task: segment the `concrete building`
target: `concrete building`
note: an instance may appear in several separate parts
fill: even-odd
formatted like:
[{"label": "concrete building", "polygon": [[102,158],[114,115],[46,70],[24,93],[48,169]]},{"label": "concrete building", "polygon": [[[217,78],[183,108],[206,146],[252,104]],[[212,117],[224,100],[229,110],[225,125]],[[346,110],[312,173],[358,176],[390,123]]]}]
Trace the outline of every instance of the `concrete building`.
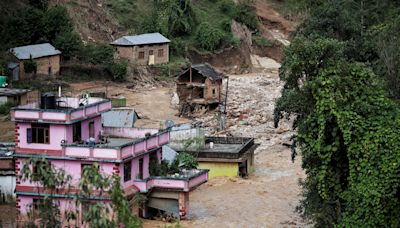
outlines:
[{"label": "concrete building", "polygon": [[[31,103],[14,108],[11,113],[12,120],[15,121],[16,129],[15,141],[16,145],[15,154],[15,169],[18,177],[26,159],[34,157],[45,158],[57,169],[64,169],[66,173],[72,176],[72,188],[64,189],[59,189],[58,194],[52,196],[54,201],[59,205],[62,213],[69,209],[78,210],[77,224],[81,224],[80,219],[86,208],[79,205],[78,209],[69,195],[80,190],[78,185],[84,166],[99,163],[102,174],[109,175],[117,175],[121,177],[121,185],[125,192],[126,197],[131,197],[137,192],[147,195],[148,201],[144,207],[138,209],[133,212],[145,217],[151,216],[155,211],[164,210],[182,218],[186,216],[188,208],[189,192],[208,180],[208,170],[190,170],[171,176],[151,176],[149,169],[150,161],[155,161],[160,165],[162,154],[162,146],[168,144],[170,139],[170,131],[166,130],[142,137],[133,138],[110,137],[104,140],[102,132],[101,114],[111,110],[111,101],[107,99],[91,97],[84,101],[77,98],[65,97],[58,98],[47,95],[40,103]],[[38,183],[16,179],[16,206],[22,221],[27,215],[30,205],[34,204],[34,200],[44,197],[45,193]],[[106,196],[94,194],[90,200],[102,201],[106,204],[111,200]],[[88,140],[92,142],[88,144]]]},{"label": "concrete building", "polygon": [[115,46],[117,50],[115,56],[116,59],[123,59],[127,60],[132,63],[139,65],[149,65],[167,63],[169,62],[169,46],[170,40],[163,36],[159,33],[150,33],[146,34],[143,34],[131,36],[124,36],[118,39],[110,44]]},{"label": "concrete building", "polygon": [[[180,75],[176,81],[177,87],[177,95],[178,93],[181,109],[181,114],[189,113],[193,111],[197,106],[204,106],[210,108],[216,108],[219,104],[223,102],[222,89],[223,80],[226,76],[222,74],[217,72],[212,66],[207,63],[203,64],[197,64],[191,65],[191,67]],[[189,109],[191,110],[184,110]]]},{"label": "concrete building", "polygon": [[51,76],[58,75],[60,71],[60,58],[61,52],[47,42],[42,44],[31,45],[12,48],[8,51],[15,57],[17,63],[9,63],[8,67],[12,75],[13,80],[17,81],[20,80],[29,79],[30,74],[25,73],[24,65],[24,61],[31,59],[35,62],[37,67],[36,71],[36,75],[42,75]]},{"label": "concrete building", "polygon": [[205,141],[204,145],[192,146],[185,148],[181,145],[174,144],[172,148],[178,152],[186,152],[196,156],[200,169],[209,169],[209,178],[211,179],[215,177],[225,176],[229,177],[238,176],[244,177],[253,172],[254,156],[254,152],[258,145],[254,143],[254,138],[234,137],[205,137]]},{"label": "concrete building", "polygon": [[13,156],[15,149],[15,144],[8,142],[0,142],[0,203],[10,203],[15,201],[15,192],[16,180],[14,168],[14,161]]}]

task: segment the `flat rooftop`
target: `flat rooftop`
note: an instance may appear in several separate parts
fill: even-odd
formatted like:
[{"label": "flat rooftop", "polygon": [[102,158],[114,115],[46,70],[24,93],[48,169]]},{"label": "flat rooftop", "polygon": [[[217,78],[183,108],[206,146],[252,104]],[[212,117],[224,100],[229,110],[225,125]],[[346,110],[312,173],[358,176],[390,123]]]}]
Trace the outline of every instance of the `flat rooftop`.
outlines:
[{"label": "flat rooftop", "polygon": [[254,151],[258,144],[254,144],[254,138],[234,137],[206,137],[204,146],[197,147],[195,146],[184,149],[183,146],[174,147],[175,151],[182,152],[184,151],[195,155],[199,158],[214,158],[235,159],[239,159],[244,154],[248,152]]},{"label": "flat rooftop", "polygon": [[93,146],[85,142],[83,143],[70,143],[63,145],[66,146],[71,146],[84,147],[103,148],[120,148],[128,144],[131,144],[141,140],[142,139],[123,138],[113,138],[109,137],[107,143],[97,143]]},{"label": "flat rooftop", "polygon": [[40,107],[40,103],[39,101],[17,106],[13,109],[20,110],[30,110],[34,111],[36,110],[57,111],[66,111],[70,110],[70,111],[83,108],[109,101],[108,99],[101,98],[95,97],[91,97],[84,99],[85,98],[69,97],[57,97],[55,100],[56,104],[54,109],[43,109]]}]

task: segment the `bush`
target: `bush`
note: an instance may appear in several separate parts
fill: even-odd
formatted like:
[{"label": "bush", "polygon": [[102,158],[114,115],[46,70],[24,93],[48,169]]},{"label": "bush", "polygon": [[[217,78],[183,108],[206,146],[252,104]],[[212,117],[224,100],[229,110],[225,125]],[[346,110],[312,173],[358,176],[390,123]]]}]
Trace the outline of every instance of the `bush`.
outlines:
[{"label": "bush", "polygon": [[105,43],[100,43],[102,44],[89,44],[82,49],[82,51],[81,55],[84,60],[89,62],[93,64],[109,64],[113,62],[114,48],[111,46]]},{"label": "bush", "polygon": [[172,39],[170,44],[171,56],[184,56],[187,50],[187,47],[185,42],[180,38],[175,38],[173,39]]},{"label": "bush", "polygon": [[254,36],[253,35],[252,40],[256,45],[262,46],[269,47],[273,46],[273,42],[272,42],[266,38],[261,36]]},{"label": "bush", "polygon": [[251,6],[244,4],[239,4],[237,7],[237,11],[234,17],[235,20],[246,25],[249,29],[256,30],[259,28],[259,22],[254,10]]},{"label": "bush", "polygon": [[11,108],[15,106],[16,106],[16,104],[12,102],[7,102],[7,103],[0,105],[0,114],[3,115],[8,115],[10,111]]},{"label": "bush", "polygon": [[230,33],[231,32],[231,28],[232,20],[230,19],[225,19],[223,20],[222,20],[220,24],[221,24],[221,28],[225,31]]},{"label": "bush", "polygon": [[79,52],[82,46],[82,44],[80,38],[78,34],[74,32],[64,31],[62,31],[62,32],[58,34],[54,42],[55,47],[56,47],[62,52],[62,56],[67,60],[71,58],[76,56]]},{"label": "bush", "polygon": [[32,56],[31,55],[29,60],[27,60],[23,61],[24,68],[24,72],[27,73],[35,73],[37,69],[37,63],[32,60]]},{"label": "bush", "polygon": [[223,35],[221,31],[213,27],[208,23],[204,22],[199,25],[199,26],[196,37],[195,39],[196,39],[198,46],[206,50],[211,51],[217,49],[220,45],[222,41]]},{"label": "bush", "polygon": [[177,155],[176,160],[180,161],[179,162],[179,167],[191,169],[197,168],[198,164],[197,159],[192,155],[188,153],[182,152]]},{"label": "bush", "polygon": [[118,81],[122,81],[125,80],[127,73],[127,69],[128,63],[125,61],[121,62],[115,62],[109,63],[108,68],[113,76],[113,79]]},{"label": "bush", "polygon": [[232,14],[235,10],[236,7],[234,2],[231,0],[221,0],[219,3],[219,8],[221,11],[222,12],[226,14]]}]

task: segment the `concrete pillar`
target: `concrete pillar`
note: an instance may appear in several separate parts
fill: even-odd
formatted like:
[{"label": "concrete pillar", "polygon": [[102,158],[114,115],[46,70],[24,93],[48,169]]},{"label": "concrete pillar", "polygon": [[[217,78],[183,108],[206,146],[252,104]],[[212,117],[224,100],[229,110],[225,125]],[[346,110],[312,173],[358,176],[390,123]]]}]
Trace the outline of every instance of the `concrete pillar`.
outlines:
[{"label": "concrete pillar", "polygon": [[179,206],[179,211],[180,219],[185,219],[186,217],[187,212],[189,209],[189,192],[180,192],[179,195],[179,200],[178,198]]}]

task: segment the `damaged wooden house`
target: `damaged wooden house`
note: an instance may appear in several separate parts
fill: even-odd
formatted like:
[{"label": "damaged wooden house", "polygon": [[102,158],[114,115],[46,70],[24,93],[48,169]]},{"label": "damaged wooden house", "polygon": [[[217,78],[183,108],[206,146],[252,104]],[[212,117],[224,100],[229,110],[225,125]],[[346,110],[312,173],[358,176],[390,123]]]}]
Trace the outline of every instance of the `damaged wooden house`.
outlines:
[{"label": "damaged wooden house", "polygon": [[222,92],[223,88],[223,79],[228,77],[221,73],[217,72],[212,66],[207,63],[202,64],[194,64],[187,70],[178,76],[177,82],[177,93],[179,97],[180,103],[180,113],[184,115],[200,109],[201,108],[214,109],[220,105],[218,104],[224,103],[224,97]]}]

